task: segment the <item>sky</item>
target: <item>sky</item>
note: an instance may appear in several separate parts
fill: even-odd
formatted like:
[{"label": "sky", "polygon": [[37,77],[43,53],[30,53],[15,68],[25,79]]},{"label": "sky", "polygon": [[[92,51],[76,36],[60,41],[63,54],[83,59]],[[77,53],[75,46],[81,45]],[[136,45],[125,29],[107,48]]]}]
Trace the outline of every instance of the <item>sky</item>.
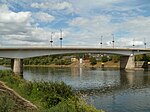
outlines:
[{"label": "sky", "polygon": [[60,46],[60,29],[63,33],[63,46],[71,46],[78,47],[82,46],[99,47],[102,39],[102,47],[111,47],[113,46],[112,42],[114,37],[115,47],[120,48],[124,47],[128,48],[132,48],[134,43],[134,47],[145,48],[144,43],[146,43],[146,48],[150,47],[150,0],[0,0],[0,46],[50,46],[51,36],[53,41],[53,46]]}]

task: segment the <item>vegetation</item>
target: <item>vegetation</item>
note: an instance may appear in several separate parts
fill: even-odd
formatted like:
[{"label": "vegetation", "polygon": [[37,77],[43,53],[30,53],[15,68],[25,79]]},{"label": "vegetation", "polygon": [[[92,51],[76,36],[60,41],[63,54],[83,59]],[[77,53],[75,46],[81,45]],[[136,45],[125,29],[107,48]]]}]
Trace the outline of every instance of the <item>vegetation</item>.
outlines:
[{"label": "vegetation", "polygon": [[[23,60],[24,65],[48,65],[52,64],[61,65],[67,65],[71,64],[71,59],[69,58],[63,58],[63,56],[58,55],[55,55],[51,56],[44,56],[40,57],[28,58]],[[5,59],[1,59],[0,64],[1,65],[10,65],[11,61],[11,59],[7,59],[3,58]]]},{"label": "vegetation", "polygon": [[90,60],[90,64],[92,65],[96,65],[97,63],[97,61],[95,57],[91,57]]},{"label": "vegetation", "polygon": [[150,61],[150,55],[149,54],[145,55],[141,54],[143,55],[138,55],[135,57],[136,61]]},{"label": "vegetation", "polygon": [[108,57],[107,56],[103,56],[101,59],[101,62],[107,62],[108,61]]},{"label": "vegetation", "polygon": [[11,99],[10,99],[8,95],[4,94],[0,94],[0,112],[13,112],[13,107],[15,106],[15,102]]},{"label": "vegetation", "polygon": [[2,58],[4,59],[0,59],[0,65],[10,65],[11,61],[10,59]]},{"label": "vegetation", "polygon": [[[10,87],[20,94],[22,96],[27,99],[31,101],[38,106],[40,112],[80,112],[101,112],[101,110],[97,110],[93,107],[88,105],[80,98],[76,95],[75,95],[70,86],[69,86],[62,82],[28,82],[24,80],[19,77],[14,75],[11,71],[6,70],[4,71],[0,71],[0,80],[4,82]],[[9,104],[5,106],[9,109],[10,109],[13,107],[8,103]],[[3,105],[8,104],[6,103],[0,103]],[[0,109],[2,108],[1,106]],[[8,111],[3,111],[6,112]],[[3,99],[2,101],[4,101]],[[6,99],[5,101],[7,101]],[[8,102],[10,102],[9,100]]]},{"label": "vegetation", "polygon": [[120,61],[120,55],[113,55],[112,54],[111,59],[114,63],[116,63]]}]

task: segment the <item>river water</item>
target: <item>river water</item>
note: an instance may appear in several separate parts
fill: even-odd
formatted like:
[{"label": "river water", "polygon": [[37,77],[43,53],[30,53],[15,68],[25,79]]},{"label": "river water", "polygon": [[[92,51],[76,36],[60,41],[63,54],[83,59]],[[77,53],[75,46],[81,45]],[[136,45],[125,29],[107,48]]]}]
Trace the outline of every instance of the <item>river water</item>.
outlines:
[{"label": "river water", "polygon": [[63,81],[67,84],[72,86],[73,89],[81,92],[88,103],[95,106],[98,109],[102,109],[106,111],[107,112],[150,112],[150,71],[120,71],[119,69],[113,68],[82,68],[78,67],[74,68],[63,68],[35,67],[25,67],[24,69],[24,73],[23,77],[27,80],[34,81]]},{"label": "river water", "polygon": [[74,90],[81,91],[84,95],[84,97],[89,104],[93,105],[98,109],[102,109],[106,111],[107,112],[150,112],[150,71],[120,71],[119,69],[111,68],[59,68],[37,67],[25,67],[24,70],[24,77],[26,80],[35,81],[63,81],[67,84],[72,86]]}]

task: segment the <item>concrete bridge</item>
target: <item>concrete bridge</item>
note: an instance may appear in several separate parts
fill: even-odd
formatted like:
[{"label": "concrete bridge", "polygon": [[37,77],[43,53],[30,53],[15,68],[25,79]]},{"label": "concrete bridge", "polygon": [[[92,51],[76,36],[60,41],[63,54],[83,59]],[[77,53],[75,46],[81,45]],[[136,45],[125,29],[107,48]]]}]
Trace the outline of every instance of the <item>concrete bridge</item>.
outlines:
[{"label": "concrete bridge", "polygon": [[3,58],[8,58],[12,59],[11,61],[12,65],[12,69],[15,74],[22,74],[23,72],[23,59],[26,58],[41,56],[51,55],[60,54],[64,54],[85,53],[97,53],[102,54],[100,53],[111,54],[119,54],[121,55],[120,62],[120,68],[123,69],[134,69],[135,67],[135,57],[133,56],[141,54],[146,54],[150,53],[150,49],[131,48],[78,48],[80,47],[72,48],[67,47],[65,48],[59,48],[41,47],[9,47],[11,48],[5,47],[1,47],[0,50],[0,57]]}]

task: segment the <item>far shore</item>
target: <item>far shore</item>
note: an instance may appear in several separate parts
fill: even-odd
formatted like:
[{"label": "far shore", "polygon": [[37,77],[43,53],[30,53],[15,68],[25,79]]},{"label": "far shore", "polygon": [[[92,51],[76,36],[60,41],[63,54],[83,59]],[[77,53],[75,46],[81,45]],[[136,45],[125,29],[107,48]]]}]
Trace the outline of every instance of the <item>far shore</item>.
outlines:
[{"label": "far shore", "polygon": [[84,62],[80,64],[79,62],[75,62],[69,65],[57,65],[53,64],[47,65],[23,65],[26,67],[92,67],[97,68],[108,67],[112,68],[110,67],[115,68],[119,68],[120,67],[120,63],[118,62],[119,63],[115,63],[111,61],[106,62],[106,63],[99,62],[98,61],[96,65],[91,65],[89,61],[87,59],[86,61],[82,61]]}]

